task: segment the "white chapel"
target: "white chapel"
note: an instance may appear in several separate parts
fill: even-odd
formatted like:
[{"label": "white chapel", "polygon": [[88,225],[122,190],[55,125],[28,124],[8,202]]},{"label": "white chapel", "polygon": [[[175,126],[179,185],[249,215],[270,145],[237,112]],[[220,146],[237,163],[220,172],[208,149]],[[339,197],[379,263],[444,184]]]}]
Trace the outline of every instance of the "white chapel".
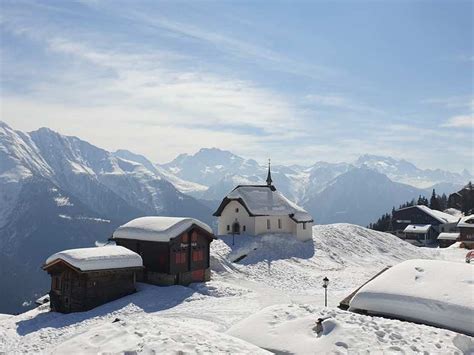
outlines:
[{"label": "white chapel", "polygon": [[255,236],[270,233],[277,233],[292,234],[298,239],[303,241],[312,239],[312,234],[313,218],[309,213],[285,197],[281,192],[277,191],[272,181],[270,167],[270,162],[268,168],[268,173],[265,185],[240,185],[234,188],[222,201],[214,215],[218,217],[218,235],[233,234],[243,234]]}]

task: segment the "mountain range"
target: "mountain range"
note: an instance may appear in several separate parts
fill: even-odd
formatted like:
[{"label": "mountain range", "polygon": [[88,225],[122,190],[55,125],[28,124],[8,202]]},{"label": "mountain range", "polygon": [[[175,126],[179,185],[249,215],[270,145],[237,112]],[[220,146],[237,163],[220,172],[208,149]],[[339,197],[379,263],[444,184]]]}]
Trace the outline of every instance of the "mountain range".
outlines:
[{"label": "mountain range", "polygon": [[[237,184],[264,183],[268,166],[217,148],[204,148],[193,154],[182,154],[167,164],[156,164],[143,156],[126,150],[109,152],[76,137],[65,136],[46,128],[27,133],[15,130],[0,120],[0,279],[4,286],[0,306],[0,312],[19,312],[23,301],[27,303],[47,289],[48,278],[40,268],[46,257],[61,249],[89,246],[99,241],[105,242],[116,227],[135,217],[149,215],[189,216],[203,220],[215,228],[215,221],[212,215],[213,210],[224,196]],[[274,164],[271,169],[275,186],[291,199],[303,206],[313,215],[316,223],[349,222],[365,226],[393,207],[420,195],[429,195],[433,186],[439,193],[455,191],[473,177],[467,172],[456,173],[440,170],[422,170],[407,161],[365,154],[353,163],[338,163],[318,162],[310,166],[293,165],[289,166]]]},{"label": "mountain range", "polygon": [[[457,190],[473,177],[466,169],[459,173],[440,170],[421,169],[409,162],[388,157],[373,155],[364,155],[351,163],[341,163],[317,162],[311,166],[290,165],[292,166],[272,165],[271,170],[275,186],[292,200],[305,207],[316,219],[318,223],[349,222],[362,225],[367,225],[383,213],[388,212],[391,208],[421,195],[430,196],[434,188],[438,194],[448,194]],[[203,201],[208,201],[208,205],[215,208],[222,198],[234,187],[239,184],[254,184],[263,183],[267,173],[267,166],[258,164],[255,160],[242,158],[230,152],[214,148],[204,148],[192,155],[182,154],[172,161],[158,166],[179,178],[199,184],[199,189],[185,191],[189,194]]]}]

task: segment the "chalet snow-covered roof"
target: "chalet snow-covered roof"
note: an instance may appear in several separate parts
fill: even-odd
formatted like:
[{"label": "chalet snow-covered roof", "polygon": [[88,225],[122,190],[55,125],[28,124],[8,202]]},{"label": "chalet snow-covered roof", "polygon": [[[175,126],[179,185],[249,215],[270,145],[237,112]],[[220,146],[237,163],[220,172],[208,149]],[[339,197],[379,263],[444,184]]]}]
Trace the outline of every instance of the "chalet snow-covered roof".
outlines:
[{"label": "chalet snow-covered roof", "polygon": [[460,233],[452,233],[442,232],[444,233],[440,233],[437,238],[439,240],[454,240],[454,241],[458,239],[460,235]]},{"label": "chalet snow-covered roof", "polygon": [[287,215],[297,222],[312,222],[313,220],[312,216],[306,211],[285,197],[281,192],[277,191],[273,185],[239,185],[226,196],[217,210],[214,214],[214,216],[220,216],[223,210],[228,203],[233,200],[239,201],[247,210],[251,216],[274,216]]},{"label": "chalet snow-covered roof", "polygon": [[458,222],[459,218],[459,217],[454,216],[437,210],[434,210],[426,206],[422,205],[416,205],[416,207],[437,220],[444,224],[447,223],[454,223]]},{"label": "chalet snow-covered roof", "polygon": [[194,225],[196,225],[210,234],[212,234],[212,229],[205,223],[193,218],[181,217],[148,216],[137,218],[119,227],[113,234],[113,239],[129,239],[147,241],[167,242],[183,233]]},{"label": "chalet snow-covered roof", "polygon": [[474,228],[474,214],[473,214],[461,218],[457,225],[457,227],[472,228]]},{"label": "chalet snow-covered roof", "polygon": [[100,247],[83,248],[66,250],[51,255],[45,262],[45,268],[57,260],[62,260],[82,271],[86,271],[112,269],[134,267],[142,267],[143,264],[141,256],[134,252],[126,248],[119,246],[104,246]]},{"label": "chalet snow-covered roof", "polygon": [[404,230],[405,233],[418,233],[423,234],[428,232],[431,227],[431,224],[422,225],[418,224],[409,224]]}]

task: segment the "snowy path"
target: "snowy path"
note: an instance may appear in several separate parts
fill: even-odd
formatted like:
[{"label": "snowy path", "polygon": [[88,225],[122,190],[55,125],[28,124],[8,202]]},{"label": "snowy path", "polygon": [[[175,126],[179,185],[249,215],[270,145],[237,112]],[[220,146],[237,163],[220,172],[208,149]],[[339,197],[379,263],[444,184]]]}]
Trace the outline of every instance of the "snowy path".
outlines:
[{"label": "snowy path", "polygon": [[[392,236],[349,225],[315,226],[313,243],[304,243],[270,235],[257,241],[242,236],[233,247],[227,238],[213,242],[212,255],[213,280],[205,284],[194,284],[190,286],[157,287],[141,284],[137,293],[86,312],[64,315],[49,312],[43,307],[12,317],[0,317],[0,353],[19,353],[94,354],[99,352],[176,353],[266,353],[265,349],[282,352],[305,353],[365,351],[369,350],[412,353],[462,353],[474,348],[472,338],[449,331],[422,325],[354,314],[336,309],[338,302],[387,265],[393,265],[403,260],[417,258],[433,258],[463,262],[464,252],[460,250],[436,250],[414,247]],[[317,317],[331,315],[326,334],[318,336],[312,330]],[[324,296],[321,280],[326,275],[331,281],[328,294],[330,308],[323,308]],[[248,255],[238,263],[230,262],[241,255]]]}]

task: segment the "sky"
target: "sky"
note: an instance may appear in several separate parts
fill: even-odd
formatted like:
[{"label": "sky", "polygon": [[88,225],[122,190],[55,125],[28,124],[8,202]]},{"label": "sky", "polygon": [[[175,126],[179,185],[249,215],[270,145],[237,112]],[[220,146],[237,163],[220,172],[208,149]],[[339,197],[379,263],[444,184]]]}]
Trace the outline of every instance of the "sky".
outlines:
[{"label": "sky", "polygon": [[318,161],[349,162],[364,154],[386,155],[411,161],[423,168],[438,168],[459,171],[465,168],[474,173],[474,96],[473,1],[340,1],[99,1],[16,1],[0,0],[1,62],[0,119],[17,130],[30,131],[45,126],[64,134],[77,136],[107,150],[128,149],[161,164],[181,153],[193,153],[204,147],[218,147],[264,163],[269,156],[277,164],[312,164]]}]

